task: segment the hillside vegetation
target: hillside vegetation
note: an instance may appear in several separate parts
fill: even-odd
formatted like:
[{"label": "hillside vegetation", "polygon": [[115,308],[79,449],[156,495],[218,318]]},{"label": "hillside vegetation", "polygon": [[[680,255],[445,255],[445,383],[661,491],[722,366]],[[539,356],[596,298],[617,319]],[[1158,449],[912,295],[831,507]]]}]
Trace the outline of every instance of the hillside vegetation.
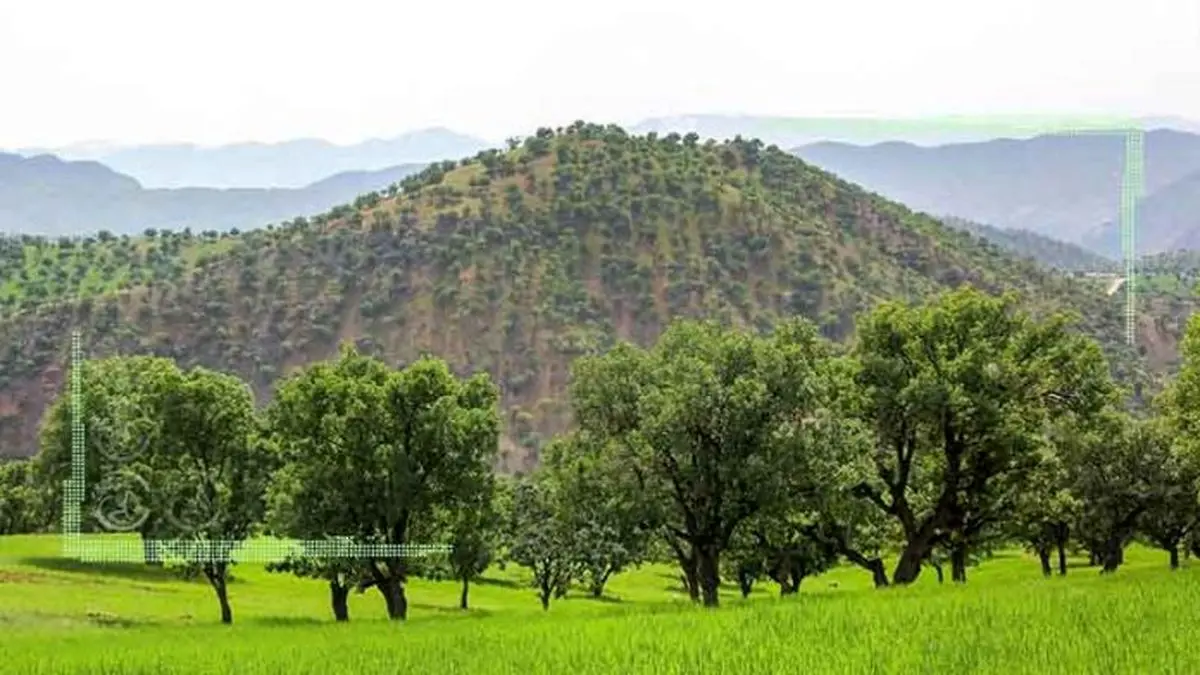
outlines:
[{"label": "hillside vegetation", "polygon": [[565,391],[569,361],[626,339],[648,345],[671,317],[702,316],[760,329],[793,314],[812,318],[827,337],[846,339],[856,314],[883,299],[914,299],[967,282],[987,290],[1018,289],[1035,310],[1069,309],[1083,314],[1085,329],[1109,349],[1122,375],[1134,375],[1135,364],[1122,348],[1121,303],[862,189],[757,141],[699,142],[695,135],[631,136],[619,128],[578,123],[460,161],[434,164],[385,194],[371,193],[319,217],[234,236],[168,234],[95,242],[85,257],[86,242],[8,241],[0,286],[0,453],[31,455],[42,412],[60,389],[72,330],[79,329],[90,355],[145,353],[236,372],[264,399],[277,378],[297,366],[332,355],[341,341],[354,340],[363,352],[406,363],[427,351],[445,358],[459,371],[488,370],[500,387],[506,426],[506,467],[526,466],[543,440],[569,423]]},{"label": "hillside vegetation", "polygon": [[964,230],[997,245],[1018,257],[1033,260],[1046,267],[1065,272],[1117,272],[1122,268],[1121,263],[1074,244],[1062,241],[1025,229],[1003,229],[950,216],[941,218],[943,222],[952,227]]}]

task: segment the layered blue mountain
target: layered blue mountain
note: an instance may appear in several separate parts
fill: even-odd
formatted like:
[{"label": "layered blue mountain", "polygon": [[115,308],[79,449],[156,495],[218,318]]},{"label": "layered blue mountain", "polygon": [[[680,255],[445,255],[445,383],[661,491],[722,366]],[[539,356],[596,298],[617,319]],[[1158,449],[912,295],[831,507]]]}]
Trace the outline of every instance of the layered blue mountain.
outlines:
[{"label": "layered blue mountain", "polygon": [[300,188],[249,188],[221,189],[207,188],[147,189],[138,181],[95,161],[65,161],[49,154],[30,157],[0,153],[0,233],[63,236],[90,234],[105,230],[118,234],[136,234],[148,229],[176,229],[211,230],[248,229],[292,218],[324,212],[337,205],[353,201],[356,196],[384,188],[423,168],[424,164],[407,164],[374,171],[357,171],[338,174]]}]

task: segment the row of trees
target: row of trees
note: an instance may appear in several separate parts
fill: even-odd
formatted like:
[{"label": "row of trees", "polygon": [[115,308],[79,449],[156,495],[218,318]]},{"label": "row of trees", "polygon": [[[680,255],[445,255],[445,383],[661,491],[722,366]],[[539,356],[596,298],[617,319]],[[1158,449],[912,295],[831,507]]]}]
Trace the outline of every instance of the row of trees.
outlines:
[{"label": "row of trees", "polygon": [[[123,511],[120,527],[152,538],[194,541],[206,554],[175,554],[175,563],[209,578],[227,622],[233,619],[227,596],[228,556],[211,556],[216,541],[228,546],[262,533],[312,541],[346,535],[368,544],[446,543],[451,553],[434,559],[387,555],[330,559],[296,554],[271,568],[327,581],[335,617],[346,620],[348,593],[375,587],[393,618],[407,617],[406,585],[413,575],[461,579],[465,606],[470,582],[496,561],[527,567],[544,608],[578,582],[599,597],[611,576],[646,561],[673,561],[692,600],[716,607],[722,580],[734,580],[746,595],[757,581],[771,579],[784,595],[796,592],[804,579],[842,560],[867,570],[877,586],[912,583],[927,566],[965,582],[968,566],[997,547],[1021,543],[1038,553],[1044,574],[1066,573],[1066,554],[1081,549],[1108,573],[1119,568],[1126,545],[1138,537],[1167,551],[1173,568],[1200,515],[1196,432],[1200,426],[1200,322],[1192,322],[1180,375],[1150,412],[1128,412],[1097,344],[1075,333],[1066,317],[1035,318],[1020,310],[1014,296],[993,297],[965,288],[916,307],[889,302],[860,318],[853,344],[844,348],[824,340],[807,320],[786,321],[764,336],[703,322],[676,322],[649,349],[627,344],[575,361],[570,394],[576,428],[548,445],[535,472],[513,480],[493,473],[500,431],[496,389],[485,374],[458,379],[440,359],[424,358],[399,370],[345,347],[337,360],[310,366],[281,382],[270,405],[256,412],[249,388],[235,378],[201,369],[181,372],[172,361],[144,356],[85,362],[83,400],[89,493],[85,527],[113,529],[111,496],[141,489],[142,517]],[[43,424],[41,453],[7,499],[61,503],[60,486],[69,475],[72,409],[64,397]]]}]

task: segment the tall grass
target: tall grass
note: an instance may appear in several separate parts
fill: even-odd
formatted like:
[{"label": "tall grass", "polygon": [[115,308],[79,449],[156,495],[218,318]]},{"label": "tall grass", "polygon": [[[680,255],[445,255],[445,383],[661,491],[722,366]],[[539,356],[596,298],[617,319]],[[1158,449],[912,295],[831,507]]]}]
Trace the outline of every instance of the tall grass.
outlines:
[{"label": "tall grass", "polygon": [[1189,569],[1169,573],[1161,553],[1131,550],[1129,565],[1110,578],[1078,566],[1065,578],[1041,579],[1036,562],[1014,553],[983,564],[965,586],[939,586],[926,576],[913,588],[873,591],[865,572],[845,567],[808,582],[799,597],[778,600],[767,586],[745,602],[730,592],[719,610],[707,611],[679,600],[672,569],[648,568],[617,577],[607,602],[572,596],[543,613],[517,570],[511,568],[472,590],[474,610],[458,611],[456,584],[413,583],[411,620],[399,625],[383,620],[382,603],[374,593],[353,597],[349,625],[333,624],[321,583],[265,574],[260,568],[242,567],[232,590],[236,624],[221,627],[209,588],[134,566],[90,567],[45,556],[46,539],[11,538],[0,543],[0,673],[322,673],[548,673],[574,675],[608,673],[1198,673],[1200,663],[1200,575]]}]

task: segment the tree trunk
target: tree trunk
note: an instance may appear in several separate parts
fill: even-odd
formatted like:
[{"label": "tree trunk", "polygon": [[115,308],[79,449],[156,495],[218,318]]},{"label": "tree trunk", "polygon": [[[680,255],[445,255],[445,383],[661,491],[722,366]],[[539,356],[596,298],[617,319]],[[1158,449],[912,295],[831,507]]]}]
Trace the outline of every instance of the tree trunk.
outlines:
[{"label": "tree trunk", "polygon": [[1041,564],[1042,572],[1044,577],[1051,577],[1053,572],[1051,562],[1051,555],[1049,549],[1043,546],[1039,546],[1037,549],[1037,553]]},{"label": "tree trunk", "polygon": [[890,583],[882,559],[871,559],[868,563],[867,568],[872,574],[874,587],[877,589],[889,586]]},{"label": "tree trunk", "polygon": [[608,579],[612,572],[611,568],[606,570],[599,574],[593,573],[589,590],[593,598],[601,598]]},{"label": "tree trunk", "polygon": [[719,553],[714,545],[708,544],[697,546],[695,551],[696,561],[696,569],[699,580],[702,600],[704,607],[719,607]]},{"label": "tree trunk", "polygon": [[957,544],[952,547],[951,554],[952,576],[952,581],[956,583],[966,583],[967,579],[966,565],[968,552],[965,544]]},{"label": "tree trunk", "polygon": [[679,556],[679,560],[683,573],[681,580],[690,597],[693,602],[698,602],[700,599],[700,586],[699,577],[694,556],[690,557],[684,556]]},{"label": "tree trunk", "polygon": [[1101,572],[1103,574],[1108,574],[1116,571],[1122,563],[1123,553],[1123,548],[1119,538],[1114,537],[1106,543],[1102,561],[1103,566]]},{"label": "tree trunk", "polygon": [[805,574],[798,568],[793,568],[791,572],[791,577],[792,581],[791,586],[791,594],[799,593],[798,592]]},{"label": "tree trunk", "polygon": [[909,584],[916,581],[920,574],[923,561],[928,558],[930,546],[924,538],[917,538],[907,543],[894,570],[892,580],[894,584],[900,585]]},{"label": "tree trunk", "polygon": [[329,584],[331,596],[331,604],[333,613],[336,621],[341,622],[345,622],[349,620],[348,607],[348,598],[351,588],[348,583],[343,583],[338,580],[331,580]]},{"label": "tree trunk", "polygon": [[944,581],[944,572],[941,564],[930,561],[930,566],[934,568],[938,583],[943,585]]},{"label": "tree trunk", "polygon": [[407,600],[403,582],[399,579],[389,575],[382,578],[376,585],[384,600],[389,619],[402,621],[407,619]]},{"label": "tree trunk", "polygon": [[1170,560],[1170,570],[1177,570],[1179,566],[1179,553],[1178,542],[1172,544],[1168,547],[1168,551]]},{"label": "tree trunk", "polygon": [[469,578],[465,576],[462,579],[462,583],[460,597],[460,610],[468,610]]},{"label": "tree trunk", "polygon": [[1088,566],[1095,566],[1101,563],[1101,558],[1099,552],[1095,550],[1089,550],[1089,561]]},{"label": "tree trunk", "polygon": [[740,571],[738,575],[738,584],[743,599],[747,598],[753,589],[754,579],[752,575],[744,571]]},{"label": "tree trunk", "polygon": [[798,591],[799,584],[799,580],[792,571],[784,570],[776,570],[771,574],[771,578],[779,585],[780,591],[780,596],[782,597],[794,594]]},{"label": "tree trunk", "polygon": [[539,589],[539,599],[544,611],[548,611],[554,590],[553,585],[548,580],[541,582]]},{"label": "tree trunk", "polygon": [[1067,554],[1066,549],[1069,542],[1071,531],[1070,526],[1062,522],[1054,524],[1053,531],[1053,541],[1058,553],[1058,558],[1059,574],[1064,577],[1067,573]]},{"label": "tree trunk", "polygon": [[[859,551],[849,546],[849,543],[844,536],[835,535],[828,540],[836,551],[852,563],[871,572],[875,589],[889,586],[889,580],[881,558],[869,558]],[[821,537],[818,530],[817,534],[811,535],[815,538]]]},{"label": "tree trunk", "polygon": [[233,619],[231,607],[228,600],[226,577],[226,571],[227,567],[225,563],[206,563],[203,568],[203,572],[216,593],[220,607],[221,615],[221,623],[226,624],[232,624]]}]

